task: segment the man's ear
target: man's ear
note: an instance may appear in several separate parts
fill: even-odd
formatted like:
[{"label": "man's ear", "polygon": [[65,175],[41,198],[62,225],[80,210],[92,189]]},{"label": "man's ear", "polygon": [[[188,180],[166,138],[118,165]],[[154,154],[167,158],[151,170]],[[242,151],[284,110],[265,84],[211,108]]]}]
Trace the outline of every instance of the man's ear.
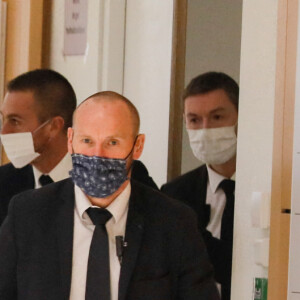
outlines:
[{"label": "man's ear", "polygon": [[140,157],[143,151],[145,140],[145,135],[143,134],[139,134],[136,140],[133,152],[133,159],[136,160]]},{"label": "man's ear", "polygon": [[64,119],[60,116],[56,116],[51,119],[51,129],[50,133],[51,137],[55,137],[56,136],[60,133],[63,132],[65,123]]},{"label": "man's ear", "polygon": [[73,154],[73,144],[72,146],[73,139],[73,135],[74,133],[73,128],[69,127],[68,130],[67,134],[68,138],[68,152],[71,154]]}]

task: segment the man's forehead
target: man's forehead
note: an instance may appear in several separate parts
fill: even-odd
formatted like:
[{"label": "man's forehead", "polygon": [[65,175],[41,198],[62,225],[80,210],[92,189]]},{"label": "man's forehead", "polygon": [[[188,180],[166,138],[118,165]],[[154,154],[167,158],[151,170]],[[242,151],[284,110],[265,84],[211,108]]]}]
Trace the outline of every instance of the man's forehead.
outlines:
[{"label": "man's forehead", "polygon": [[35,102],[35,98],[33,92],[29,91],[14,91],[10,92],[7,92],[3,100],[3,102],[1,106],[1,110],[3,110],[3,107],[17,108],[22,107],[22,109],[25,107],[32,108],[39,105],[38,104],[36,100]]},{"label": "man's forehead", "polygon": [[219,89],[219,90],[212,91],[208,93],[202,94],[192,95],[186,98],[184,104],[184,108],[196,108],[203,109],[201,108],[214,109],[220,109],[225,108],[229,106],[235,106],[229,98],[224,90]]}]

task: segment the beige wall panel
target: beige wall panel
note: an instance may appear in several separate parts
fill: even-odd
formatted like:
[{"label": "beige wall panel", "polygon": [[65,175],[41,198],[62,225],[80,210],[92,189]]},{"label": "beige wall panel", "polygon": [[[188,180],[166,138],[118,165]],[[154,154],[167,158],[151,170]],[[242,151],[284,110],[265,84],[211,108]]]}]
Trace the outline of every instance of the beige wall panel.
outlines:
[{"label": "beige wall panel", "polygon": [[[6,51],[5,78],[5,83],[20,74],[29,70],[41,67],[41,57],[42,35],[43,7],[43,0],[6,0],[7,4],[7,28]],[[6,163],[8,160],[4,154],[2,158],[2,163]],[[0,98],[0,103],[3,101]]]}]

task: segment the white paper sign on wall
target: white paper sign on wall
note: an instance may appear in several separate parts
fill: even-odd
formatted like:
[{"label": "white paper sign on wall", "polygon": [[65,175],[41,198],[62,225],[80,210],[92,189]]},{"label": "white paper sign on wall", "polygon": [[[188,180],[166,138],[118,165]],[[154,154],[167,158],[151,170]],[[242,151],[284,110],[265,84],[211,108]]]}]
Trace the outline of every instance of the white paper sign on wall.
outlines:
[{"label": "white paper sign on wall", "polygon": [[87,28],[88,0],[65,0],[65,17],[64,40],[64,55],[84,55],[87,47]]}]

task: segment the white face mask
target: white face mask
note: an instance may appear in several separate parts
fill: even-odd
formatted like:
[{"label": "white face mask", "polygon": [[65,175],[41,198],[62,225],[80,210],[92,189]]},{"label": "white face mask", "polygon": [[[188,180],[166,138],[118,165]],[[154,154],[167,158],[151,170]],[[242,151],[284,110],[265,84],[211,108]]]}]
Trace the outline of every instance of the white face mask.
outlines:
[{"label": "white face mask", "polygon": [[[36,158],[41,154],[35,152],[34,148],[33,137],[31,132],[24,132],[22,133],[1,134],[0,137],[7,156],[15,168],[21,168],[32,162]],[[42,124],[36,129],[32,132],[34,133],[36,132],[50,121],[48,120]]]},{"label": "white face mask", "polygon": [[236,126],[229,126],[231,127],[226,127],[203,129],[198,129],[194,130],[190,129],[187,129],[192,150],[196,158],[203,162],[207,164],[217,165],[222,164],[226,162],[232,158],[236,153],[237,136],[235,130]]}]

